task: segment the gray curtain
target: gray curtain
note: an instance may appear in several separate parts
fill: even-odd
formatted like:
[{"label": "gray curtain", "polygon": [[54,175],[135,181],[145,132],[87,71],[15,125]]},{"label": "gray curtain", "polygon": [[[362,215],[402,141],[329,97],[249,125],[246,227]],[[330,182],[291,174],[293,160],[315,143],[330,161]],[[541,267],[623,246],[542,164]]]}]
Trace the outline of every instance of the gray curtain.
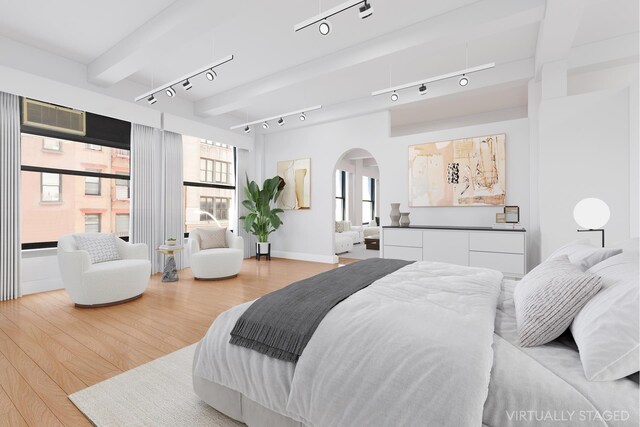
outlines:
[{"label": "gray curtain", "polygon": [[[169,237],[175,237],[179,245],[183,244],[184,227],[183,210],[183,185],[182,140],[180,135],[137,124],[132,124],[131,143],[131,185],[132,189],[131,228],[130,236],[133,243],[146,243],[149,248],[149,255],[154,273],[162,271],[164,266],[164,256],[155,250]],[[182,267],[181,256],[175,256],[178,269]]]},{"label": "gray curtain", "polygon": [[20,188],[20,122],[19,97],[8,93],[0,92],[0,268],[0,301],[14,299],[21,296],[20,283],[20,259],[21,255],[20,236],[19,196]]}]

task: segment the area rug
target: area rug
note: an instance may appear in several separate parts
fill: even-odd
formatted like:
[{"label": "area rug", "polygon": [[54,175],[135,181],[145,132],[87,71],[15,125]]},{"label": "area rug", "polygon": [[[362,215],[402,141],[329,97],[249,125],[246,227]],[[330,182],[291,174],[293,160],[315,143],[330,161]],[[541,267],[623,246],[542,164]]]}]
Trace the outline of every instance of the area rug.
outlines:
[{"label": "area rug", "polygon": [[195,348],[194,344],[70,395],[69,398],[95,426],[190,426],[245,427],[245,425],[229,418],[202,402],[193,391],[191,367]]}]

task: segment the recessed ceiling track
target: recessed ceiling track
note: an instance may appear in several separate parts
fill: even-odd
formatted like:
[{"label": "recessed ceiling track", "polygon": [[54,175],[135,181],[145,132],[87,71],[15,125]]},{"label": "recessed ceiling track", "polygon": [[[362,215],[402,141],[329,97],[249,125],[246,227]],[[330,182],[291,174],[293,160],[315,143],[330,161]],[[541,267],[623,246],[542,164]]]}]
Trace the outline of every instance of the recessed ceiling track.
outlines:
[{"label": "recessed ceiling track", "polygon": [[295,115],[299,115],[300,122],[306,120],[306,113],[317,110],[322,108],[322,105],[318,105],[282,114],[277,115],[248,122],[230,127],[230,130],[236,130],[234,129],[244,128],[245,132],[246,133],[250,132],[250,126],[261,123],[266,130],[270,127],[269,122],[278,119],[278,125],[284,125],[284,118]]},{"label": "recessed ceiling track", "polygon": [[[396,95],[394,101],[398,99],[397,95],[395,92],[413,87],[419,86],[421,93],[426,91],[426,84],[448,79],[453,77],[462,76],[461,81],[458,83],[462,86],[466,86],[470,80],[466,76],[473,73],[489,69],[495,67],[495,62],[485,64],[453,72],[408,83],[379,90],[372,92],[372,96],[375,96],[388,93],[392,93]],[[424,90],[421,88],[424,86]]]},{"label": "recessed ceiling track", "polygon": [[297,32],[314,24],[321,22],[319,30],[322,35],[327,35],[331,30],[331,26],[326,19],[337,14],[361,4],[363,5],[359,9],[359,14],[362,19],[364,19],[372,15],[373,9],[367,0],[349,0],[323,12],[297,24],[294,27],[294,31]]},{"label": "recessed ceiling track", "polygon": [[168,97],[174,97],[176,93],[174,86],[179,84],[186,90],[192,89],[192,83],[188,80],[201,74],[205,73],[208,80],[213,81],[218,76],[213,69],[234,59],[234,55],[229,55],[206,66],[163,85],[155,88],[135,98],[135,103],[146,98],[150,105],[157,101],[154,95],[162,91],[166,91]]}]

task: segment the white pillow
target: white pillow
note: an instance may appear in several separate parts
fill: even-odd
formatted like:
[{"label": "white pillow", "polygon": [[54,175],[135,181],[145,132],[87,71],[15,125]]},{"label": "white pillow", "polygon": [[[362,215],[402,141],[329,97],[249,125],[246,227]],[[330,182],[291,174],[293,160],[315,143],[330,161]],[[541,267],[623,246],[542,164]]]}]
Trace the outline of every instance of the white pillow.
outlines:
[{"label": "white pillow", "polygon": [[92,264],[116,260],[120,259],[119,253],[117,249],[116,236],[108,234],[94,233],[87,233],[89,234],[73,235],[78,249],[88,252],[89,257]]},{"label": "white pillow", "polygon": [[554,251],[547,259],[548,260],[564,255],[567,255],[572,263],[580,266],[583,270],[587,270],[598,263],[610,257],[620,254],[623,250],[612,248],[601,248],[592,245],[589,240],[585,238],[570,243]]},{"label": "white pillow", "polygon": [[639,271],[637,254],[633,251],[612,257],[589,269],[589,272],[599,275],[603,281],[603,289],[582,308],[575,318],[571,327],[571,331],[578,346],[581,360],[586,377],[592,381],[608,381],[623,378],[640,370],[639,353]]},{"label": "white pillow", "polygon": [[568,256],[564,255],[541,263],[525,276],[516,286],[514,292],[514,300],[518,333],[520,340],[520,345],[524,347],[537,346],[550,342],[562,334],[569,326],[577,313],[599,290],[601,286],[601,279],[596,275],[583,272],[580,267],[570,262]]}]

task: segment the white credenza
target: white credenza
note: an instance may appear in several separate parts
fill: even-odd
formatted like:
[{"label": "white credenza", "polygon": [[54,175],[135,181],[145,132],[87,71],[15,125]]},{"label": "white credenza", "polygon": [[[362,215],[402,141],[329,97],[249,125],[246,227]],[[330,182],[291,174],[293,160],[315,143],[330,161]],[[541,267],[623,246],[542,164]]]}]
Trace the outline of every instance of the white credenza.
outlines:
[{"label": "white credenza", "polygon": [[469,266],[489,268],[501,271],[505,276],[518,278],[526,274],[526,230],[498,230],[487,227],[448,227],[426,226],[412,226],[407,228],[401,227],[383,227],[382,240],[382,257],[420,261],[437,261]]}]

